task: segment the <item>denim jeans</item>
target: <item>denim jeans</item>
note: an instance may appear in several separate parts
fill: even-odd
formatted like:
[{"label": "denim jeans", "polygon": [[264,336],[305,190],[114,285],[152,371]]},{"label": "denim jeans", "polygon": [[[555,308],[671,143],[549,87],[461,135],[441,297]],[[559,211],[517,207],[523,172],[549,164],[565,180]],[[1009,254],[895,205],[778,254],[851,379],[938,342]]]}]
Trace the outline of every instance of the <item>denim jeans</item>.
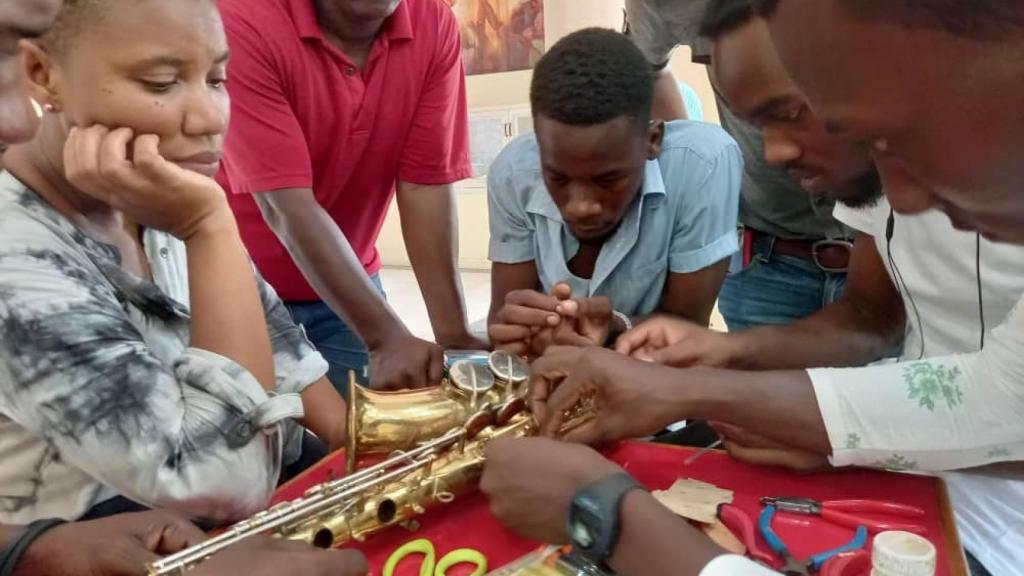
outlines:
[{"label": "denim jeans", "polygon": [[[314,346],[324,357],[329,365],[328,378],[343,397],[347,397],[348,375],[350,371],[354,371],[360,384],[367,385],[368,375],[369,353],[367,346],[356,332],[350,327],[322,301],[312,302],[284,302],[295,322],[305,330],[307,337]],[[379,275],[374,275],[369,278],[382,296],[386,298]]]},{"label": "denim jeans", "polygon": [[774,254],[772,250],[772,238],[763,238],[754,243],[751,265],[728,275],[719,296],[719,309],[730,331],[738,331],[765,325],[787,325],[813,314],[840,297],[846,281],[846,274],[827,273],[820,270],[814,263],[795,257]]}]

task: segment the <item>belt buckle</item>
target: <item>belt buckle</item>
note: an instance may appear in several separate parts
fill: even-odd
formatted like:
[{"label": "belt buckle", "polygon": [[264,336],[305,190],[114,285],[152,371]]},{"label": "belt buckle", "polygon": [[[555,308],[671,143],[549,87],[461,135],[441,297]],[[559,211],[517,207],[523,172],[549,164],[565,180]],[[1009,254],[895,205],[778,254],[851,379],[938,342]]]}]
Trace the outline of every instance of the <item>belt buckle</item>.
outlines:
[{"label": "belt buckle", "polygon": [[[846,240],[826,239],[815,242],[812,246],[812,254],[814,262],[821,271],[828,273],[846,273],[848,270],[850,256],[853,248],[853,242]],[[844,248],[847,252],[847,265],[843,267],[832,267],[824,265],[819,256],[819,251],[823,249],[834,247]]]}]

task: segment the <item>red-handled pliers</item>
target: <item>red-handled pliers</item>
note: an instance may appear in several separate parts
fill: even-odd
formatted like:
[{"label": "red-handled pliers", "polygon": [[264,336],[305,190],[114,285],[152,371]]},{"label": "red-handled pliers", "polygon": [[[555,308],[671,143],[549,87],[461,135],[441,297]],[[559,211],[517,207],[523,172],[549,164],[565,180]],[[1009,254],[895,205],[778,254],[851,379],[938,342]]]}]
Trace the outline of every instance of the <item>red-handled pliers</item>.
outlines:
[{"label": "red-handled pliers", "polygon": [[837,525],[853,529],[863,525],[872,533],[894,530],[925,534],[928,530],[921,524],[881,521],[863,516],[863,514],[880,514],[910,518],[919,518],[925,516],[925,511],[917,507],[891,502],[872,500],[838,500],[821,502],[813,499],[794,497],[764,497],[759,500],[764,505],[773,505],[780,511],[796,514],[818,516]]},{"label": "red-handled pliers", "polygon": [[740,539],[747,549],[747,555],[769,567],[774,567],[776,560],[772,554],[762,549],[758,543],[753,521],[743,510],[736,506],[729,504],[721,504],[718,509],[718,515],[723,524],[736,536]]}]

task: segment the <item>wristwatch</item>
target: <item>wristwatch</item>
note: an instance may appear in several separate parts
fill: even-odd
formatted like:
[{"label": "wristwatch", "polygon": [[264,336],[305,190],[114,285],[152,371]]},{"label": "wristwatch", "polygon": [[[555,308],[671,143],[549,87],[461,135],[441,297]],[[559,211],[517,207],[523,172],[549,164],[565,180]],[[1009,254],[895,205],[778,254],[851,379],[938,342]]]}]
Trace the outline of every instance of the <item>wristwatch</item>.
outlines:
[{"label": "wristwatch", "polygon": [[612,555],[618,540],[620,528],[620,505],[626,494],[636,489],[643,490],[643,486],[628,474],[617,472],[577,491],[569,507],[567,522],[567,532],[571,542],[576,550],[599,568],[607,570],[607,561]]}]

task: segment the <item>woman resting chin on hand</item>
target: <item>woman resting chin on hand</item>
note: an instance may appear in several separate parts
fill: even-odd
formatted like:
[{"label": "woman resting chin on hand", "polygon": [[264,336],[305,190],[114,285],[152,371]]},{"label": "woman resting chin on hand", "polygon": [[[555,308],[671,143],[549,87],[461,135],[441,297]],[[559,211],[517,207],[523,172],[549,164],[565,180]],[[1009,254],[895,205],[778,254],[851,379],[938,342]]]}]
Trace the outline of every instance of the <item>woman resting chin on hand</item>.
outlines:
[{"label": "woman resting chin on hand", "polygon": [[284,465],[297,459],[302,428],[292,422],[297,417],[326,442],[336,446],[344,441],[344,404],[324,377],[328,367],[297,328],[271,288],[254,273],[221,188],[214,182],[228,121],[229,101],[225,86],[228,51],[214,0],[91,0],[66,2],[54,30],[36,41],[21,41],[22,65],[32,96],[46,111],[34,140],[11,147],[4,159],[7,171],[0,174],[0,367],[0,434],[1,522],[23,523],[42,517],[76,518],[117,495],[149,507],[171,508],[190,516],[228,522],[266,508]]}]

